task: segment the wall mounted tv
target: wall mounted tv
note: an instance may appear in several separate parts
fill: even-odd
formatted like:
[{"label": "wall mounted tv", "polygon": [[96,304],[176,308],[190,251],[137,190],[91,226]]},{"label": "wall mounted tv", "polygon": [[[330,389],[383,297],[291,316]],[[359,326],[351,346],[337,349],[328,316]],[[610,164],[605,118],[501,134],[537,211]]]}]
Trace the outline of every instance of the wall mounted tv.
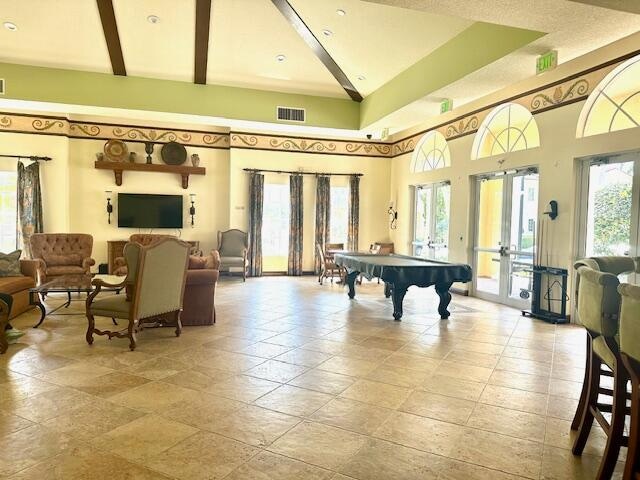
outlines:
[{"label": "wall mounted tv", "polygon": [[178,195],[138,194],[118,193],[118,227],[139,228],[170,228],[179,229],[183,228],[183,197]]}]

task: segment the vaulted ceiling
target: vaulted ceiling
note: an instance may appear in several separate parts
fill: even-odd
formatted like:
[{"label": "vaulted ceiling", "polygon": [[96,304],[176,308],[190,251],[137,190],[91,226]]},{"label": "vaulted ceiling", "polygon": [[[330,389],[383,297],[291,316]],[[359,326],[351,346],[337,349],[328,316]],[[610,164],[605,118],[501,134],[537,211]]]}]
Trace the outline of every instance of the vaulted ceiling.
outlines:
[{"label": "vaulted ceiling", "polygon": [[[585,0],[536,0],[534,10],[529,0],[505,0],[486,2],[457,0],[97,0],[1,0],[0,21],[16,24],[17,31],[0,28],[0,62],[60,69],[214,85],[324,97],[328,99],[361,100],[359,128],[367,126],[401,128],[435,114],[434,108],[442,97],[452,98],[457,106],[533,74],[535,56],[551,49],[557,49],[563,62],[640,30],[637,1]],[[286,13],[287,8],[295,13],[294,21]]]}]

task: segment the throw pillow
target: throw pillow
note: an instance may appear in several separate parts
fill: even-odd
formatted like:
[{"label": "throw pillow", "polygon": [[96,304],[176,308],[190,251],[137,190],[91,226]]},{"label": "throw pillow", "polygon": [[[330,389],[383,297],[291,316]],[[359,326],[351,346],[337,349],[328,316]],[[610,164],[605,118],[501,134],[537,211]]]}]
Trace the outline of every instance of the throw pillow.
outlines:
[{"label": "throw pillow", "polygon": [[21,250],[17,250],[7,254],[0,252],[0,277],[5,277],[22,276],[20,266],[20,262]]}]

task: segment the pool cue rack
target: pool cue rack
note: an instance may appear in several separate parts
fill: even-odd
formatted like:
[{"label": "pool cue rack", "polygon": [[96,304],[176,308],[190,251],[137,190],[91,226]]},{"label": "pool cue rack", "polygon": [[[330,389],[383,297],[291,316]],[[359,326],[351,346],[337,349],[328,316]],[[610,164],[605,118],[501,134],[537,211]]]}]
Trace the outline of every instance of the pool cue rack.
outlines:
[{"label": "pool cue rack", "polygon": [[[569,321],[566,314],[566,307],[568,299],[567,290],[568,270],[560,268],[550,267],[539,265],[534,265],[531,271],[533,277],[532,282],[532,299],[531,310],[522,310],[522,315],[531,317],[554,323],[566,323]],[[553,306],[557,306],[560,302],[559,311],[554,311]],[[546,288],[542,287],[546,284]],[[557,297],[553,296],[559,294]]]}]

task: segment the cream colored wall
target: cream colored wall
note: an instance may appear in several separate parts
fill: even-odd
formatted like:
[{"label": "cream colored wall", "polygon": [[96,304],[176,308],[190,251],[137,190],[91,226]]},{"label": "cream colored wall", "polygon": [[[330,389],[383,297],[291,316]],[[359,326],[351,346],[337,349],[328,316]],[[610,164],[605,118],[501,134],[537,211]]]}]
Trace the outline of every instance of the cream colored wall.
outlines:
[{"label": "cream colored wall", "polygon": [[[70,219],[68,189],[69,182],[68,159],[69,138],[61,136],[24,134],[4,132],[0,132],[0,154],[15,155],[50,156],[53,160],[49,162],[41,162],[40,172],[43,203],[43,215],[45,231],[53,231],[64,232],[68,231]],[[0,170],[16,171],[17,163],[15,159],[0,158]]]},{"label": "cream colored wall", "polygon": [[[392,239],[400,253],[410,253],[413,230],[411,215],[413,207],[412,186],[446,180],[451,180],[451,212],[449,261],[473,263],[473,208],[472,193],[473,175],[536,165],[539,169],[539,212],[545,211],[550,200],[557,200],[560,214],[555,221],[546,221],[548,235],[547,250],[542,252],[542,259],[554,266],[570,268],[577,255],[574,236],[577,200],[576,196],[577,182],[578,158],[601,154],[640,149],[640,139],[637,129],[633,129],[579,139],[574,138],[578,117],[584,101],[538,114],[534,117],[539,127],[541,143],[539,148],[471,161],[470,156],[474,135],[465,136],[449,142],[452,160],[451,167],[430,172],[413,174],[409,172],[411,153],[393,159],[391,195],[398,205],[399,216],[398,229],[392,232]],[[497,164],[499,160],[505,160],[502,165]]]},{"label": "cream colored wall", "polygon": [[[389,236],[387,211],[390,187],[391,160],[380,158],[295,153],[241,149],[231,149],[230,168],[230,195],[229,208],[230,228],[238,228],[246,230],[248,226],[248,199],[249,175],[243,168],[259,168],[296,171],[302,167],[305,171],[343,173],[362,173],[360,184],[360,216],[359,249],[365,249],[374,241],[388,241]],[[303,235],[303,270],[308,271],[313,270],[314,254],[315,192],[316,185],[314,176],[305,176],[303,187],[304,206]],[[276,183],[288,182],[288,175],[267,174],[264,181]],[[347,177],[331,177],[332,185],[346,185]]]},{"label": "cream colored wall", "polygon": [[[91,233],[94,237],[94,257],[98,263],[107,261],[107,240],[127,239],[134,232],[150,233],[151,229],[130,229],[117,227],[117,193],[138,193],[183,195],[183,210],[184,228],[180,231],[173,229],[153,229],[154,233],[179,234],[184,240],[200,240],[203,251],[207,252],[217,246],[217,231],[226,229],[228,222],[229,171],[228,150],[187,147],[188,154],[199,153],[201,165],[207,168],[206,176],[190,176],[188,190],[182,189],[180,175],[151,172],[123,172],[123,181],[120,187],[115,185],[113,171],[94,169],[95,153],[102,151],[104,141],[71,139],[69,149],[69,231]],[[107,222],[105,190],[111,190],[114,207],[111,224]],[[143,162],[145,158],[144,144],[127,142],[129,150],[137,152],[137,162]],[[196,205],[195,227],[190,226],[189,193],[196,193]],[[162,163],[159,155],[160,147],[156,146],[153,162]]]}]

